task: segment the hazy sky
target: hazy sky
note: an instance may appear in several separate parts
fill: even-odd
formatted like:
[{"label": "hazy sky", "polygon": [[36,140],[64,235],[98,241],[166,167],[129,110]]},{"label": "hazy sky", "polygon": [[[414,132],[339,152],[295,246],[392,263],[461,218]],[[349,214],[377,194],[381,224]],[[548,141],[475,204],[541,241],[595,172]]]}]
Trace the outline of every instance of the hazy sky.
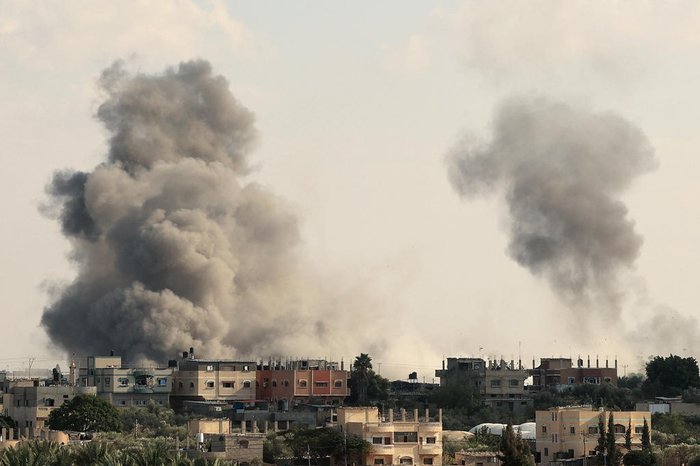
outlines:
[{"label": "hazy sky", "polygon": [[[381,341],[374,357],[384,374],[404,378],[412,369],[429,378],[443,356],[478,355],[518,359],[518,350],[529,367],[533,356],[616,355],[631,372],[650,354],[700,355],[697,330],[700,266],[700,193],[698,153],[700,141],[700,5],[696,2],[479,1],[291,2],[149,2],[35,2],[0,0],[0,190],[3,201],[0,258],[0,302],[3,346],[0,368],[21,369],[31,355],[47,365],[61,352],[51,347],[39,322],[54,288],[75,276],[58,222],[39,213],[53,172],[67,168],[90,170],[105,159],[107,133],[93,116],[102,99],[96,83],[101,72],[119,58],[134,72],[157,73],[184,60],[204,58],[230,82],[231,91],[256,117],[259,145],[250,158],[256,169],[251,177],[286,199],[300,218],[304,260],[353,302],[362,303],[361,319],[343,321],[348,333],[366,333]],[[488,141],[500,103],[514,95],[545,97],[596,113],[612,111],[642,131],[655,151],[657,168],[638,177],[619,196],[643,241],[633,269],[619,277],[624,294],[619,318],[581,307],[574,309],[551,291],[547,280],[533,275],[507,255],[510,215],[501,195],[462,200],[449,181],[446,156],[464,137]],[[368,348],[341,344],[303,356],[351,357]]]}]

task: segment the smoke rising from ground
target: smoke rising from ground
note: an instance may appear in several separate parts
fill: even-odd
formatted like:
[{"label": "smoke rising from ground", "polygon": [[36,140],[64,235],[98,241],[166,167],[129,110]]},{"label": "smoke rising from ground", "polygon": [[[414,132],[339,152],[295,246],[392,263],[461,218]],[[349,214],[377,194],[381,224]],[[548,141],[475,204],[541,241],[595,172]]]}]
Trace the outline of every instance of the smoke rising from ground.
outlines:
[{"label": "smoke rising from ground", "polygon": [[[194,60],[158,75],[131,75],[118,63],[105,71],[99,83],[107,97],[96,114],[111,134],[107,161],[90,172],[58,172],[47,189],[65,235],[70,239],[79,275],[45,311],[41,322],[54,342],[69,351],[95,355],[113,349],[132,360],[164,360],[193,345],[201,356],[298,354],[323,347],[332,351],[334,336],[324,319],[331,319],[333,309],[321,313],[312,311],[314,304],[328,299],[320,291],[310,292],[298,258],[299,231],[296,218],[283,201],[258,184],[246,181],[249,151],[256,138],[253,115],[233,97],[224,78],[213,74],[209,63]],[[337,309],[348,314],[341,304]]]},{"label": "smoke rising from ground", "polygon": [[454,148],[448,157],[450,181],[459,194],[466,198],[503,191],[509,214],[510,240],[507,252],[515,261],[535,275],[545,278],[556,293],[570,306],[619,315],[622,295],[619,284],[620,274],[632,268],[642,244],[620,196],[636,177],[654,168],[656,164],[653,150],[644,134],[630,122],[612,113],[598,113],[542,98],[517,97],[506,100],[500,107],[494,120],[492,139],[484,145],[466,141]]}]

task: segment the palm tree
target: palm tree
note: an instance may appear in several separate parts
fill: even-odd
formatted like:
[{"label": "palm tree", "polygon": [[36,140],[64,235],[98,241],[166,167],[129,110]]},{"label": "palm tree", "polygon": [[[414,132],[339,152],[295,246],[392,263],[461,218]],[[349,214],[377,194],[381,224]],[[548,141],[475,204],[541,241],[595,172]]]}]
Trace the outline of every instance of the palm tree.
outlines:
[{"label": "palm tree", "polygon": [[356,386],[358,393],[357,398],[359,403],[363,405],[367,403],[367,395],[370,373],[372,369],[371,358],[368,354],[362,353],[356,357],[353,364]]}]

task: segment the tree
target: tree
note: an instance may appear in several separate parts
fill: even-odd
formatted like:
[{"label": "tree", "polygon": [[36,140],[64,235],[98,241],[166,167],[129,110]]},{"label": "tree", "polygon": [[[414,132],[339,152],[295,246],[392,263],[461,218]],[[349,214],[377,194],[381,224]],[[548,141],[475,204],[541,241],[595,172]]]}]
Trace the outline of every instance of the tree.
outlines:
[{"label": "tree", "polygon": [[595,449],[596,451],[596,463],[599,465],[604,465],[606,462],[606,431],[605,424],[604,413],[600,413],[598,421],[598,431],[599,435],[598,439],[598,443]]},{"label": "tree", "polygon": [[117,409],[103,399],[95,396],[87,395],[78,395],[68,402],[64,402],[62,406],[50,413],[48,425],[51,429],[58,430],[81,431],[121,431],[121,421]]},{"label": "tree", "polygon": [[615,428],[613,412],[611,411],[609,414],[607,434],[605,440],[605,445],[607,453],[607,464],[617,466],[620,464],[622,458],[621,454],[617,448],[615,438]]},{"label": "tree", "polygon": [[637,450],[635,451],[630,451],[624,455],[623,460],[623,464],[626,466],[650,466],[653,462],[653,458],[649,451]]},{"label": "tree", "polygon": [[370,372],[372,368],[371,362],[372,358],[366,353],[362,353],[354,359],[353,368],[352,380],[357,391],[357,401],[362,405],[366,404],[368,400],[368,391]]},{"label": "tree", "polygon": [[648,396],[676,396],[682,394],[685,389],[700,387],[700,373],[697,361],[692,357],[683,358],[672,354],[667,357],[656,356],[646,364],[646,369],[647,379],[644,383],[644,389]]},{"label": "tree", "polygon": [[625,433],[625,446],[628,451],[631,451],[632,447],[632,440],[631,435],[632,429],[631,420],[630,418],[627,429]]},{"label": "tree", "polygon": [[642,448],[642,449],[646,451],[650,451],[651,449],[650,435],[648,423],[646,419],[647,418],[644,418],[642,436],[641,440]]},{"label": "tree", "polygon": [[519,433],[516,437],[511,423],[509,422],[502,433],[500,445],[500,452],[498,456],[499,460],[502,461],[502,466],[534,466],[534,460],[530,452],[527,442],[523,440]]}]

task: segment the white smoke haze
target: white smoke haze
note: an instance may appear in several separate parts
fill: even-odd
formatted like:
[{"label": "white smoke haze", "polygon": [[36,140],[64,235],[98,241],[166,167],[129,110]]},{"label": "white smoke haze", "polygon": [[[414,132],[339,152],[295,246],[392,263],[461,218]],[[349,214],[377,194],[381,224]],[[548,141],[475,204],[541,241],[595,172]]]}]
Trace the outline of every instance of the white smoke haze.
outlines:
[{"label": "white smoke haze", "polygon": [[509,236],[508,254],[519,264],[548,282],[551,288],[570,308],[619,317],[624,294],[619,285],[619,275],[631,271],[642,244],[620,196],[637,176],[653,169],[656,164],[652,148],[643,133],[631,123],[612,113],[597,113],[540,97],[512,97],[501,105],[494,120],[492,140],[482,144],[465,142],[454,148],[448,158],[450,181],[461,196],[468,197],[496,192],[503,196],[508,208]]},{"label": "white smoke haze", "polygon": [[351,332],[347,329],[373,311],[372,297],[360,289],[344,295],[344,290],[329,289],[306,268],[299,252],[300,239],[298,220],[289,205],[266,188],[245,178],[250,170],[249,152],[256,139],[253,114],[234,98],[224,77],[214,75],[207,61],[191,61],[157,75],[129,74],[119,62],[103,72],[100,84],[107,97],[96,114],[111,134],[108,159],[89,173],[60,171],[47,189],[53,200],[53,209],[72,245],[72,257],[79,271],[76,278],[44,312],[42,323],[54,343],[72,353],[99,354],[113,349],[130,360],[162,361],[193,345],[200,356],[217,357],[272,355],[341,355],[360,350],[359,341],[376,341],[372,329]]}]

